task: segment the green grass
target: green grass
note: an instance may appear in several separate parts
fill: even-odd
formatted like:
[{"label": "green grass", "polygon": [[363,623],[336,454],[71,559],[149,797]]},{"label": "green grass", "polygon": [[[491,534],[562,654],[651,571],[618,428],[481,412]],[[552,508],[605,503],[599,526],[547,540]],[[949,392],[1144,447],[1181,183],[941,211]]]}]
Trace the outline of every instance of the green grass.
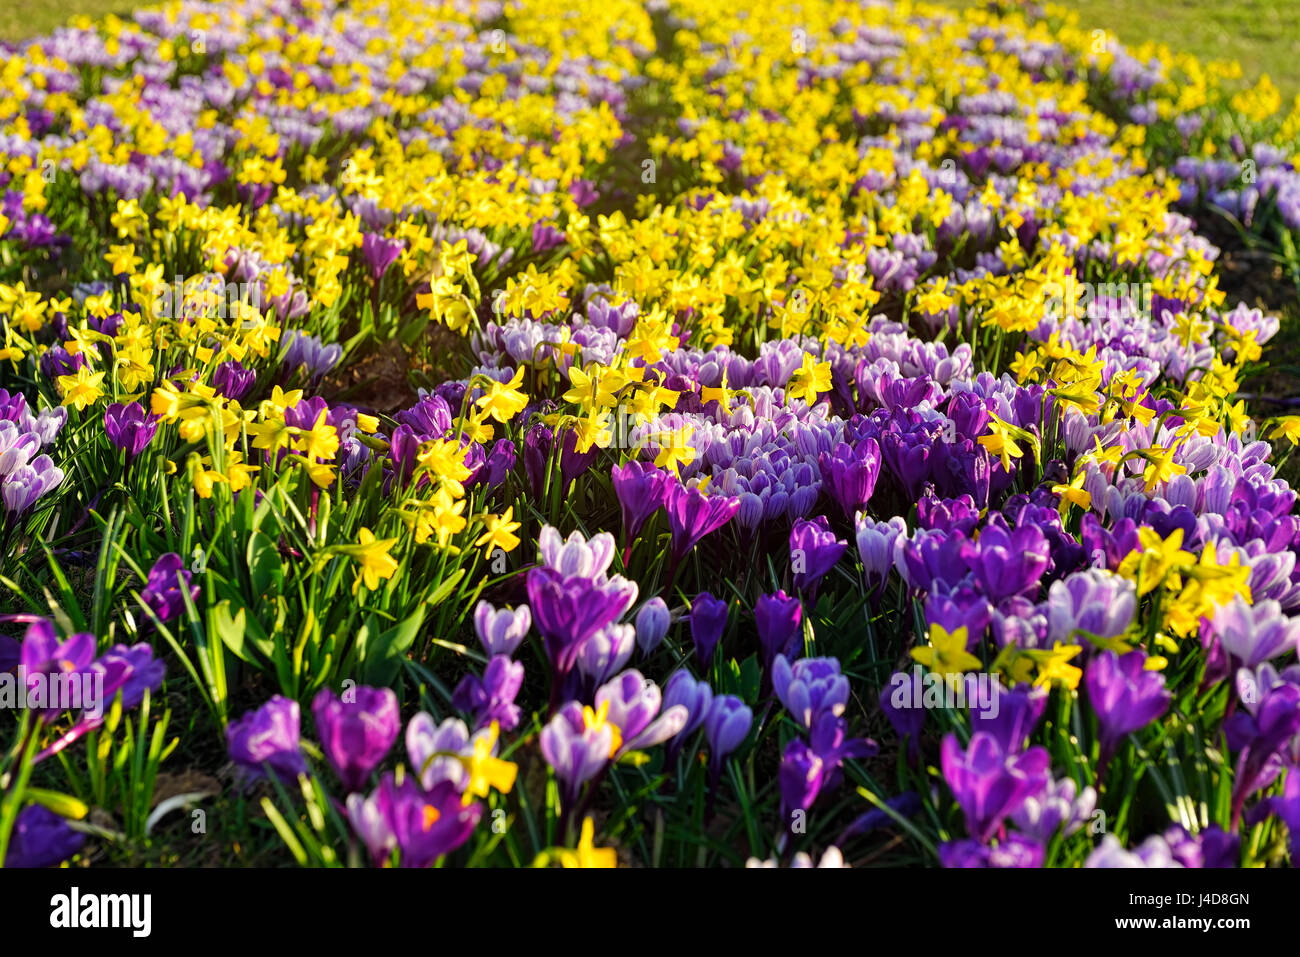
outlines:
[{"label": "green grass", "polygon": [[[1086,29],[1105,29],[1117,35],[1127,45],[1152,40],[1206,59],[1237,59],[1249,80],[1267,72],[1290,102],[1300,91],[1300,0],[1164,0],[1158,3],[1136,3],[1131,0],[1078,0],[1068,5],[1079,13],[1080,26]],[[45,33],[80,14],[99,17],[112,13],[125,17],[139,5],[126,0],[17,0],[0,11],[0,40],[18,40]],[[983,0],[933,0],[944,5],[963,7],[979,4]]]},{"label": "green grass", "polygon": [[6,0],[0,7],[0,41],[16,41],[47,33],[57,27],[65,25],[73,16],[84,15],[99,18],[112,14],[126,19],[132,10],[149,4],[132,3],[128,0]]},{"label": "green grass", "polygon": [[[1253,82],[1266,73],[1280,89],[1288,106],[1300,92],[1300,0],[1161,0],[1157,2],[1126,0],[1074,0],[1066,6],[1078,13],[1080,29],[1103,29],[1114,34],[1128,47],[1151,41],[1166,44],[1172,51],[1192,54],[1203,60],[1232,59],[1240,62],[1245,77]],[[931,0],[943,6],[964,7],[983,5],[982,0]]]}]

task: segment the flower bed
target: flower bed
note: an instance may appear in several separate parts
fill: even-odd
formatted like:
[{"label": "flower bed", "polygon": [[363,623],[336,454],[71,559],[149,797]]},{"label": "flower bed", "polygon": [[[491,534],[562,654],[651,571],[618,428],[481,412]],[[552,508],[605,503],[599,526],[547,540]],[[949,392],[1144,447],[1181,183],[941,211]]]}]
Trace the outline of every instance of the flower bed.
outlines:
[{"label": "flower bed", "polygon": [[[0,760],[0,859],[8,865],[168,862],[514,866],[857,864],[972,866],[1235,866],[1286,861],[1300,763],[1300,518],[1279,466],[1300,435],[1300,419],[1242,398],[1280,321],[1224,293],[1206,223],[1294,264],[1299,113],[1281,117],[1268,84],[1237,91],[1224,68],[1131,53],[1066,21],[823,0],[723,10],[702,0],[636,3],[244,0],[173,4],[23,44],[0,71],[0,536],[0,698],[11,743]],[[213,809],[240,827],[199,828]]]}]

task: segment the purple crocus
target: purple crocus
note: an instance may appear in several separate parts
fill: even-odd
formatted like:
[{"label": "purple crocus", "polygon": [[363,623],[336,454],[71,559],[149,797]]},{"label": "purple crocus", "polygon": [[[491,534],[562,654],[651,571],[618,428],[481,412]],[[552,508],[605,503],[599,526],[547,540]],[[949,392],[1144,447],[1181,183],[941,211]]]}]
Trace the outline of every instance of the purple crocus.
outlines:
[{"label": "purple crocus", "polygon": [[1018,810],[1028,797],[1038,794],[1049,782],[1050,755],[1043,747],[1033,747],[1020,754],[1008,754],[993,735],[977,731],[964,751],[955,735],[946,734],[941,747],[941,761],[944,777],[965,817],[968,834],[985,845],[997,834],[1004,818]]},{"label": "purple crocus", "polygon": [[789,827],[793,828],[795,812],[805,812],[811,808],[823,786],[826,769],[823,761],[809,745],[800,739],[794,739],[789,742],[783,754],[778,771],[778,782],[781,795],[782,817]]},{"label": "purple crocus", "polygon": [[1294,682],[1297,676],[1295,665],[1280,675],[1266,662],[1253,672],[1248,669],[1239,670],[1237,676],[1237,693],[1243,705],[1226,720],[1223,727],[1229,748],[1239,753],[1235,770],[1232,801],[1232,821],[1234,830],[1247,797],[1274,781],[1283,768],[1278,754],[1300,730],[1300,685]]},{"label": "purple crocus", "polygon": [[982,708],[972,707],[969,713],[972,733],[983,731],[992,734],[1006,753],[1020,752],[1042,717],[1047,703],[1048,694],[1046,689],[1023,686],[1010,690],[995,682],[992,687],[992,701]]},{"label": "purple crocus", "polygon": [[1099,775],[1104,769],[1120,741],[1125,735],[1142,728],[1165,713],[1172,698],[1165,686],[1164,677],[1158,672],[1145,669],[1146,655],[1140,649],[1121,656],[1108,649],[1093,656],[1086,670],[1085,679],[1089,702],[1098,719],[1101,754],[1099,762]]},{"label": "purple crocus", "polygon": [[639,461],[631,461],[621,467],[614,466],[611,471],[614,489],[620,503],[625,539],[628,546],[635,540],[646,520],[665,504],[668,490],[672,477],[670,473],[651,464]]},{"label": "purple crocus", "polygon": [[752,710],[737,697],[730,695],[720,695],[713,698],[704,722],[705,735],[710,749],[710,778],[715,784],[720,776],[722,761],[739,746],[749,734],[753,719]]},{"label": "purple crocus", "polygon": [[1038,868],[1042,866],[1045,852],[1043,846],[1029,838],[1018,834],[1011,834],[994,846],[987,845],[973,840],[964,840],[944,843],[939,846],[940,865],[945,868]]},{"label": "purple crocus", "polygon": [[258,709],[248,712],[240,719],[229,724],[226,729],[227,747],[231,759],[255,778],[262,777],[267,766],[280,780],[291,780],[308,769],[300,748],[300,708],[296,701],[276,694]]},{"label": "purple crocus", "polygon": [[328,688],[322,688],[312,701],[312,710],[323,752],[349,794],[360,791],[371,773],[385,757],[395,741],[400,730],[400,718],[397,697],[391,689],[361,686],[347,689],[341,699]]},{"label": "purple crocus", "polygon": [[821,453],[818,458],[820,471],[824,481],[824,487],[840,507],[846,518],[852,521],[858,511],[864,508],[873,494],[879,474],[881,459],[879,446],[875,439],[868,437],[853,447],[845,443],[838,445],[833,453]]},{"label": "purple crocus", "polygon": [[906,755],[909,764],[916,765],[920,755],[920,733],[924,726],[926,710],[923,705],[925,692],[925,685],[922,671],[919,666],[907,671],[901,671],[893,674],[888,685],[883,688],[879,697],[880,707],[899,739],[907,742]]},{"label": "purple crocus", "polygon": [[349,819],[366,844],[377,864],[382,863],[394,847],[399,850],[402,868],[427,868],[465,843],[481,819],[482,803],[464,804],[460,791],[449,782],[441,782],[431,790],[425,791],[413,777],[407,777],[398,785],[393,774],[385,774],[372,797],[364,799],[358,794],[352,795],[348,803]]},{"label": "purple crocus", "polygon": [[155,692],[161,685],[166,671],[164,662],[155,657],[154,650],[148,643],[141,642],[131,646],[121,644],[113,645],[99,660],[117,677],[113,688],[109,689],[106,681],[105,695],[114,694],[120,691],[122,695],[122,707],[133,708],[141,702],[146,691]]},{"label": "purple crocus", "polygon": [[507,655],[499,654],[490,660],[481,678],[472,674],[466,675],[457,686],[453,694],[453,707],[476,715],[476,726],[481,728],[496,722],[501,730],[510,731],[518,726],[522,710],[514,703],[525,676],[525,670],[522,663],[512,661]]},{"label": "purple crocus", "polygon": [[535,567],[526,575],[526,586],[534,623],[544,640],[546,651],[557,676],[564,677],[571,671],[584,644],[596,632],[621,618],[636,599],[637,585],[619,577],[604,581],[597,581],[578,575],[565,575],[551,567]]},{"label": "purple crocus", "polygon": [[[28,699],[55,706],[59,688],[72,689],[72,676],[76,676],[78,695],[93,678],[97,644],[95,637],[87,633],[73,634],[65,640],[60,640],[51,623],[43,618],[29,624],[20,651],[20,667],[25,677]],[[34,717],[48,720],[63,711],[64,707],[52,706],[34,709]]]},{"label": "purple crocus", "polygon": [[46,868],[58,865],[78,852],[85,842],[85,834],[71,828],[63,818],[39,804],[31,804],[21,810],[15,821],[3,864],[7,868]]},{"label": "purple crocus", "polygon": [[142,605],[150,610],[161,622],[166,623],[178,617],[185,609],[184,589],[188,589],[191,601],[197,599],[200,589],[198,585],[191,585],[191,572],[183,566],[183,560],[178,553],[166,553],[158,558],[148,574],[146,584],[140,595]]},{"label": "purple crocus", "polygon": [[777,656],[782,654],[792,658],[800,644],[802,633],[802,605],[799,599],[791,597],[781,590],[775,593],[762,595],[758,598],[755,608],[755,618],[765,669],[770,671]]},{"label": "purple crocus", "polygon": [[379,234],[367,232],[362,237],[361,250],[373,280],[377,282],[386,272],[402,253],[406,245],[399,239],[389,239]]},{"label": "purple crocus", "polygon": [[811,520],[799,520],[794,523],[789,538],[790,556],[794,587],[798,590],[807,594],[811,602],[820,581],[836,564],[848,548],[847,543],[837,539],[826,518],[820,515]]},{"label": "purple crocus", "polygon": [[256,382],[257,375],[254,370],[247,369],[237,360],[229,360],[219,364],[213,372],[212,386],[214,390],[232,401],[241,401]]},{"label": "purple crocus", "polygon": [[994,603],[1037,587],[1050,561],[1050,550],[1047,540],[1036,526],[1025,526],[1009,532],[996,525],[989,525],[980,534],[977,542],[964,542],[961,555],[973,572],[976,580]]},{"label": "purple crocus", "polygon": [[698,594],[691,604],[690,619],[692,638],[695,646],[696,660],[705,669],[711,664],[714,651],[724,632],[728,617],[728,603],[713,596],[706,591]]},{"label": "purple crocus", "polygon": [[118,448],[123,450],[128,462],[140,454],[148,445],[157,431],[157,418],[145,412],[144,408],[137,401],[126,404],[115,403],[107,406],[104,415],[105,430],[111,442]]},{"label": "purple crocus", "polygon": [[736,513],[740,504],[739,498],[720,495],[706,495],[697,488],[684,486],[680,484],[670,484],[665,499],[665,506],[672,535],[671,550],[674,563],[678,562],[687,554],[706,536],[729,522]]}]

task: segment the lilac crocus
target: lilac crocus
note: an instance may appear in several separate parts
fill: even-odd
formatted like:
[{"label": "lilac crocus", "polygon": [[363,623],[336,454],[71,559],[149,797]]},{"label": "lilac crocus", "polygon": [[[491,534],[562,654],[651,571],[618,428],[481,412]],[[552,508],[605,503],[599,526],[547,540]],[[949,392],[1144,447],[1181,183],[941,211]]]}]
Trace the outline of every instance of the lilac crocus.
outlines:
[{"label": "lilac crocus", "polygon": [[1049,626],[1047,638],[1049,642],[1070,642],[1078,637],[1078,631],[1103,639],[1110,638],[1123,634],[1134,620],[1137,604],[1136,590],[1133,583],[1107,570],[1094,568],[1077,572],[1062,580],[1053,582],[1048,591],[1047,605]]},{"label": "lilac crocus", "polygon": [[249,712],[226,727],[227,746],[230,758],[254,778],[262,776],[267,766],[281,780],[291,780],[308,769],[300,748],[300,707],[295,701],[276,694],[259,708]]},{"label": "lilac crocus", "polygon": [[844,711],[849,697],[849,680],[841,674],[839,661],[835,658],[808,658],[800,659],[791,664],[784,655],[777,654],[772,671],[773,690],[788,712],[806,729],[810,729],[825,712],[839,717]]},{"label": "lilac crocus", "polygon": [[1101,746],[1100,767],[1103,771],[1123,736],[1144,727],[1166,712],[1172,697],[1165,685],[1164,677],[1159,672],[1146,670],[1146,654],[1138,649],[1121,656],[1110,650],[1105,650],[1091,658],[1085,674],[1085,682],[1091,707],[1097,716]]},{"label": "lilac crocus", "polygon": [[498,609],[486,601],[480,601],[475,608],[473,621],[477,636],[489,656],[500,655],[512,656],[526,636],[532,624],[532,615],[528,605],[522,604],[513,609],[507,608]]},{"label": "lilac crocus", "polygon": [[680,706],[686,710],[688,718],[668,745],[666,763],[672,764],[686,739],[703,724],[708,714],[714,693],[706,680],[697,680],[684,668],[673,673],[664,688],[663,705],[665,709]]},{"label": "lilac crocus", "polygon": [[899,516],[883,522],[876,522],[864,516],[858,519],[855,531],[855,544],[864,569],[866,585],[874,600],[879,598],[890,573],[894,566],[894,545],[899,538],[906,535],[906,522]]},{"label": "lilac crocus", "polygon": [[1049,781],[1050,756],[1044,748],[1034,747],[1020,754],[1008,754],[993,735],[977,731],[964,751],[955,735],[946,734],[941,747],[941,763],[944,777],[965,817],[968,833],[982,843],[988,843],[997,833],[1005,817],[1017,811],[1027,798],[1040,793]]},{"label": "lilac crocus", "polygon": [[40,455],[27,464],[16,467],[0,483],[0,497],[7,512],[12,516],[20,515],[35,505],[38,500],[61,483],[64,477],[64,471],[57,467],[48,455]]},{"label": "lilac crocus", "polygon": [[589,708],[585,713],[581,704],[575,701],[561,707],[540,733],[540,746],[544,757],[555,772],[564,805],[571,808],[584,784],[604,769],[616,750],[613,725],[607,721],[586,720],[592,713]]},{"label": "lilac crocus", "polygon": [[521,710],[515,701],[525,676],[523,663],[512,661],[507,655],[499,654],[490,660],[481,677],[468,673],[455,688],[452,700],[453,706],[460,710],[473,713],[476,717],[476,726],[482,728],[495,722],[502,731],[512,731],[519,725]]},{"label": "lilac crocus", "polygon": [[318,380],[337,365],[342,356],[343,348],[339,343],[324,345],[319,338],[297,331],[290,331],[284,338],[286,349],[282,362],[282,366],[286,374],[291,374],[301,368],[305,368],[311,380]]},{"label": "lilac crocus", "polygon": [[636,615],[635,622],[636,643],[643,655],[648,655],[655,650],[665,637],[671,622],[671,614],[665,601],[657,595],[644,604]]},{"label": "lilac crocus", "polygon": [[616,752],[615,757],[629,752],[653,747],[675,736],[684,728],[689,718],[688,710],[680,704],[660,709],[663,701],[659,687],[634,669],[629,669],[599,688],[594,697],[596,709],[606,708],[606,719],[621,731],[622,743]]},{"label": "lilac crocus", "polygon": [[1266,661],[1300,649],[1300,618],[1286,618],[1278,601],[1267,600],[1251,605],[1238,595],[1233,600],[1215,609],[1206,629],[1202,633],[1202,639],[1214,638],[1227,656],[1230,672],[1234,673],[1241,667],[1253,669]]},{"label": "lilac crocus", "polygon": [[144,407],[135,401],[128,404],[113,403],[107,406],[104,415],[104,422],[106,434],[114,446],[124,451],[127,461],[134,459],[147,447],[156,433],[158,418],[145,412]]},{"label": "lilac crocus", "polygon": [[312,709],[322,750],[349,794],[360,791],[370,774],[385,757],[395,741],[400,730],[400,718],[397,697],[391,689],[361,686],[347,689],[341,699],[330,688],[322,688],[313,699]]},{"label": "lilac crocus", "polygon": [[191,572],[185,568],[181,556],[176,553],[165,553],[159,557],[149,572],[145,586],[140,595],[142,605],[150,610],[161,622],[166,623],[178,617],[185,609],[184,589],[188,589],[191,601],[197,600],[200,586],[191,584]]},{"label": "lilac crocus", "polygon": [[702,668],[707,668],[712,662],[714,651],[724,632],[728,617],[728,602],[713,597],[708,591],[699,593],[691,603],[690,619],[692,638],[695,648],[696,659]]},{"label": "lilac crocus", "polygon": [[705,735],[710,749],[710,777],[715,783],[720,775],[722,761],[740,746],[748,735],[752,724],[753,717],[751,709],[737,697],[730,695],[721,695],[713,698],[704,722]]},{"label": "lilac crocus", "polygon": [[1044,845],[1048,844],[1059,831],[1065,838],[1079,831],[1092,815],[1096,806],[1097,792],[1089,786],[1080,790],[1073,779],[1064,778],[1059,781],[1050,783],[1038,794],[1027,797],[1021,807],[1011,814],[1011,820],[1019,831]]}]

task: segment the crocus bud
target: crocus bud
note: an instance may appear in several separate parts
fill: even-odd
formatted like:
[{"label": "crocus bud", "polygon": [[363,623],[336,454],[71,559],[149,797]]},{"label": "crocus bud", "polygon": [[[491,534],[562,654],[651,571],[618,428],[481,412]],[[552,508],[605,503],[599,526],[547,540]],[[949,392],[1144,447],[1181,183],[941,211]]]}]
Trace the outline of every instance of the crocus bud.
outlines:
[{"label": "crocus bud", "polygon": [[480,601],[474,611],[474,626],[480,641],[490,656],[501,655],[511,656],[526,636],[532,624],[531,609],[525,604],[512,609],[497,609],[486,601]]},{"label": "crocus bud", "polygon": [[690,614],[691,628],[697,659],[702,666],[707,666],[712,660],[714,651],[723,633],[727,620],[728,606],[726,602],[715,598],[707,592],[702,592],[693,600]]},{"label": "crocus bud", "polygon": [[664,639],[671,621],[671,617],[668,607],[661,597],[653,597],[638,612],[635,620],[636,642],[643,655],[649,655]]}]

